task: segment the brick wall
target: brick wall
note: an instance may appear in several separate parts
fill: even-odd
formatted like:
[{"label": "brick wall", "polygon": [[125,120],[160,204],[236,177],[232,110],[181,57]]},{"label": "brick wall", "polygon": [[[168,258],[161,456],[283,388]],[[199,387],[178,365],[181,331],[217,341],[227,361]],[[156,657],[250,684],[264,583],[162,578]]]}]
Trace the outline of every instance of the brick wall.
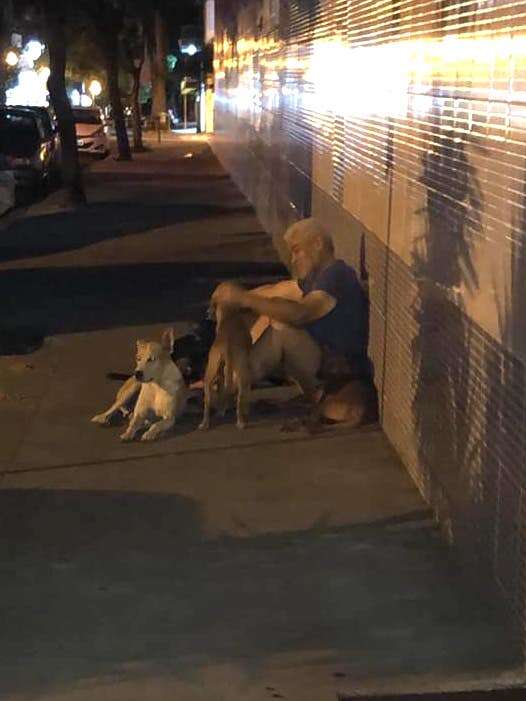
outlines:
[{"label": "brick wall", "polygon": [[398,0],[372,2],[344,0],[249,0],[217,0],[215,49],[217,153],[253,203],[280,251],[282,233],[292,220],[312,213],[330,224],[339,254],[368,274],[370,294],[370,353],[374,362],[384,428],[426,498],[434,505],[450,538],[485,577],[492,577],[520,621],[524,621],[525,436],[526,402],[526,184],[526,2]]}]

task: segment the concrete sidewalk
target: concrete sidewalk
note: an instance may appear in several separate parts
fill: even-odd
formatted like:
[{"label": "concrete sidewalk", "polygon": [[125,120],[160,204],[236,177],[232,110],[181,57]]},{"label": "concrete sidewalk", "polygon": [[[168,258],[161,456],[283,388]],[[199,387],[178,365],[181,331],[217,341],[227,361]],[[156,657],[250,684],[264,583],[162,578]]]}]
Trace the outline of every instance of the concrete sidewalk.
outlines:
[{"label": "concrete sidewalk", "polygon": [[[313,701],[334,700],[357,689],[436,688],[514,680],[519,648],[483,592],[468,584],[429,519],[428,510],[378,427],[352,431],[338,427],[314,437],[279,432],[283,414],[272,408],[289,390],[262,390],[256,393],[250,428],[239,433],[228,419],[204,435],[196,431],[199,406],[182,421],[172,436],[153,444],[119,444],[119,428],[101,429],[88,423],[90,416],[107,405],[117,386],[105,373],[130,371],[136,337],[155,338],[169,322],[181,332],[200,315],[210,292],[220,279],[235,277],[254,285],[284,273],[252,211],[214,158],[204,138],[172,140],[126,164],[108,160],[96,165],[88,176],[89,206],[82,212],[65,212],[52,207],[19,219],[0,236],[0,294],[6,300],[6,323],[42,329],[47,340],[33,355],[0,358],[1,565],[0,699],[163,701],[256,701],[279,698]],[[257,408],[259,399],[267,399],[267,412]]]}]

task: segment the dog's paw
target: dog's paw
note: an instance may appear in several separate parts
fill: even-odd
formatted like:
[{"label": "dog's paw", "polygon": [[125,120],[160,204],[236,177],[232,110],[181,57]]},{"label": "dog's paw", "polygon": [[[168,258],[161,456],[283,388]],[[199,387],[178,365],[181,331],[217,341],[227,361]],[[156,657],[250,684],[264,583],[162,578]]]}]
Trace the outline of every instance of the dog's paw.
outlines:
[{"label": "dog's paw", "polygon": [[90,419],[91,422],[100,425],[108,425],[109,421],[108,417],[106,414],[102,413],[103,414],[98,414],[94,416]]},{"label": "dog's paw", "polygon": [[202,431],[209,430],[210,426],[210,422],[208,421],[204,421],[199,424],[198,429]]},{"label": "dog's paw", "polygon": [[247,425],[245,421],[237,421],[236,425],[238,430],[243,430],[245,429]]},{"label": "dog's paw", "polygon": [[134,438],[134,434],[130,433],[127,431],[120,435],[120,440],[123,442],[132,442]]},{"label": "dog's paw", "polygon": [[140,440],[144,442],[149,442],[153,441],[157,439],[159,435],[159,432],[155,431],[148,430],[142,435]]}]

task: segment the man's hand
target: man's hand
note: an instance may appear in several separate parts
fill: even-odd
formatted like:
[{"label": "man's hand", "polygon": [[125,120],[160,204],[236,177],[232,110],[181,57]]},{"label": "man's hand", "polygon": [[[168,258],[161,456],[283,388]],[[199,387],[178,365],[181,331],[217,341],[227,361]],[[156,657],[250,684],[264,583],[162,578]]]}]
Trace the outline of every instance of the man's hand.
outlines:
[{"label": "man's hand", "polygon": [[222,305],[228,305],[242,307],[244,303],[246,292],[242,287],[234,283],[226,282],[218,286],[212,295],[212,302]]},{"label": "man's hand", "polygon": [[302,297],[297,301],[277,296],[269,298],[264,297],[256,293],[247,291],[234,283],[226,282],[218,286],[212,296],[212,303],[244,307],[250,309],[261,316],[265,316],[275,321],[296,326],[301,326],[321,318],[330,312],[336,304],[336,299],[323,291],[314,291]]}]

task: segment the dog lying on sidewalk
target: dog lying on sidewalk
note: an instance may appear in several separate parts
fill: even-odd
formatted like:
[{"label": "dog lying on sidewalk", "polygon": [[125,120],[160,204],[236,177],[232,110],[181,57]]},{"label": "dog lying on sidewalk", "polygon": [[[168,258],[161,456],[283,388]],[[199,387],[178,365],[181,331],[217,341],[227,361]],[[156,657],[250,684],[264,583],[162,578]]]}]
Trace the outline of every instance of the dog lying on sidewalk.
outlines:
[{"label": "dog lying on sidewalk", "polygon": [[[212,308],[215,312],[216,322],[216,337],[209,352],[204,381],[204,403],[203,418],[199,428],[204,431],[210,428],[210,405],[215,404],[220,415],[224,415],[229,396],[237,394],[237,429],[245,429],[248,413],[249,399],[251,387],[251,380],[249,362],[249,355],[252,344],[251,335],[239,309],[226,305],[215,305],[212,298]],[[213,394],[217,394],[217,400],[213,401]]]},{"label": "dog lying on sidewalk", "polygon": [[130,377],[118,391],[115,401],[108,410],[93,417],[90,421],[102,425],[108,425],[114,415],[119,412],[123,415],[129,414],[129,406],[138,393],[138,397],[126,431],[121,436],[121,441],[132,441],[139,431],[149,426],[141,437],[141,441],[153,441],[173,427],[177,419],[184,411],[188,396],[187,388],[180,369],[171,357],[175,340],[173,329],[168,329],[163,334],[161,343],[137,340],[137,363],[134,375]]},{"label": "dog lying on sidewalk", "polygon": [[356,372],[344,359],[326,352],[321,372],[323,383],[319,390],[314,405],[306,417],[289,420],[284,423],[281,430],[287,432],[306,430],[310,435],[322,432],[327,424],[344,424],[349,428],[357,428],[364,425],[374,423],[378,420],[378,399],[376,389],[372,377],[360,371]]}]

